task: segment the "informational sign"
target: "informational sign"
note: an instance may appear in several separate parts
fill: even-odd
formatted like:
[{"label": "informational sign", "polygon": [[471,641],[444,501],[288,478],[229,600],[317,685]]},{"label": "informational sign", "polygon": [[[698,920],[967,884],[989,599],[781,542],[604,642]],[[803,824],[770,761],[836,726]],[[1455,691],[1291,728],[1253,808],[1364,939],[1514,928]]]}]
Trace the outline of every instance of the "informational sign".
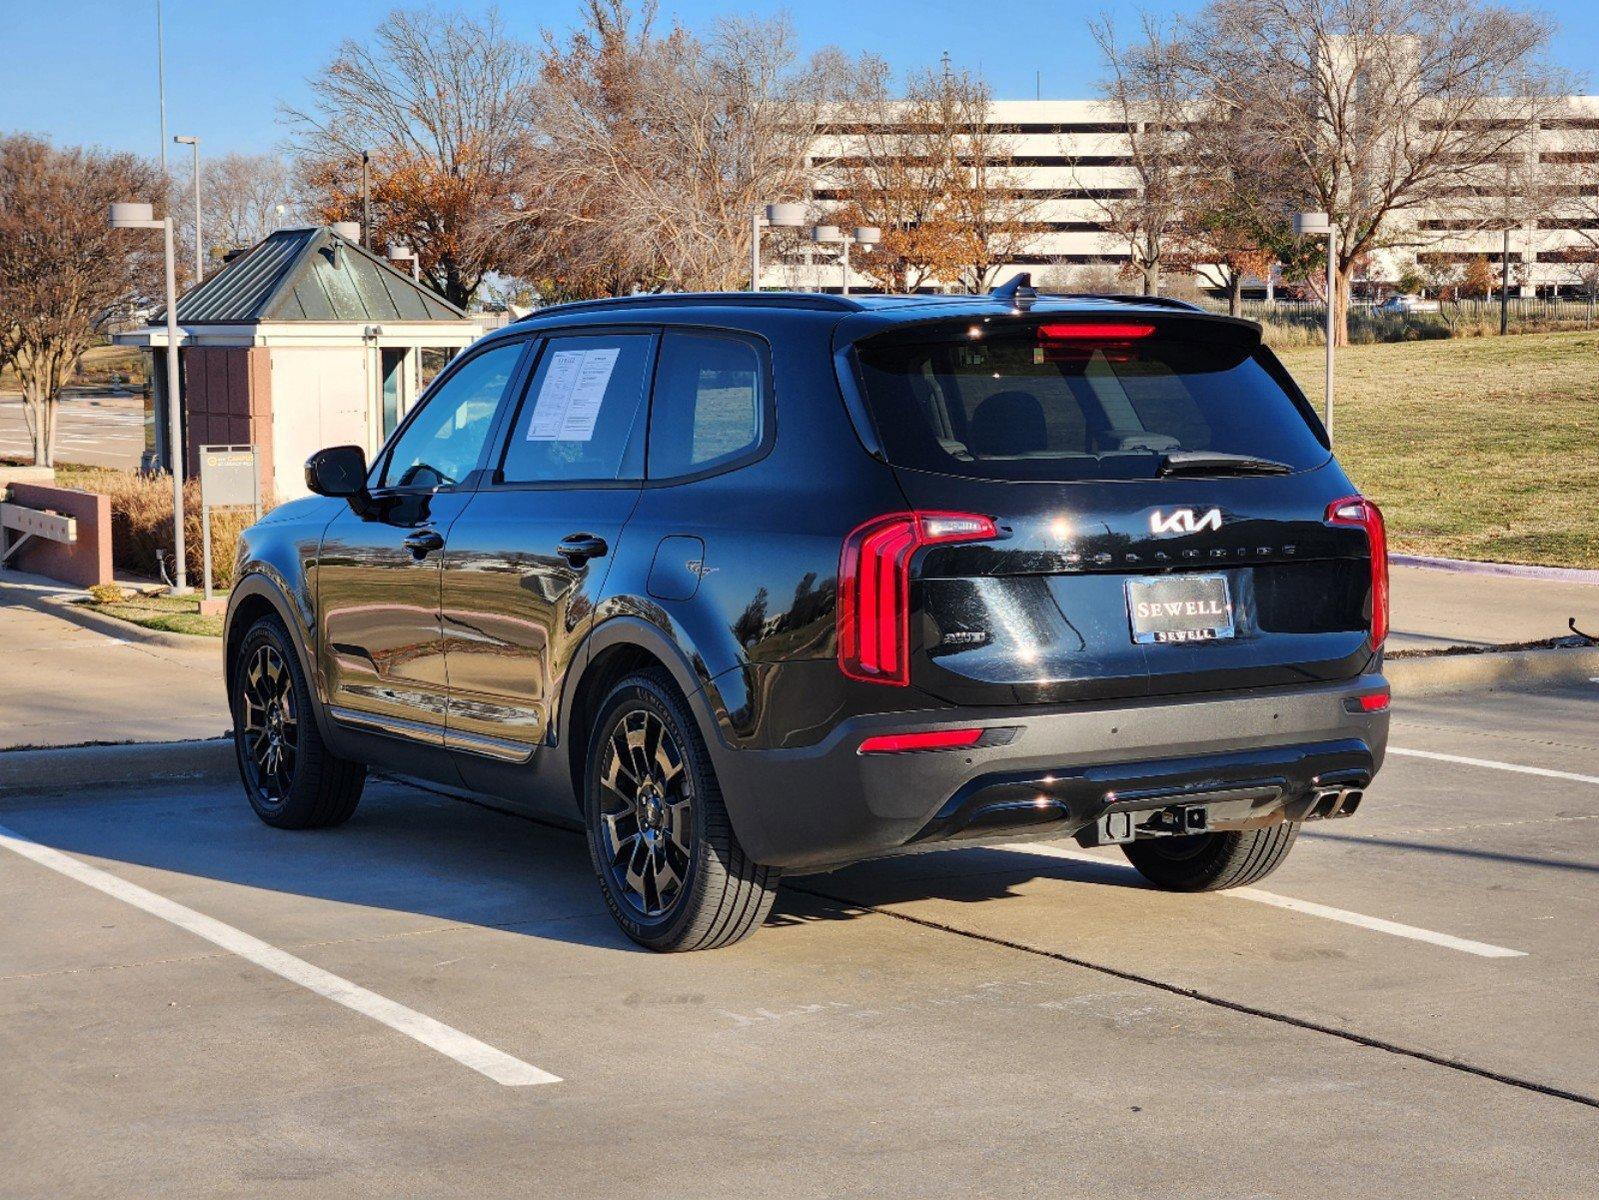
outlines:
[{"label": "informational sign", "polygon": [[210,507],[258,505],[258,480],[256,452],[254,446],[205,446],[200,448],[200,470],[202,502]]},{"label": "informational sign", "polygon": [[620,352],[618,346],[578,351],[564,350],[555,352],[538,393],[526,434],[526,440],[586,442],[592,439],[603,399]]},{"label": "informational sign", "polygon": [[260,516],[259,477],[256,448],[252,445],[212,445],[199,447],[205,597],[209,600],[213,595],[213,581],[210,524],[211,508],[252,506],[258,520]]}]

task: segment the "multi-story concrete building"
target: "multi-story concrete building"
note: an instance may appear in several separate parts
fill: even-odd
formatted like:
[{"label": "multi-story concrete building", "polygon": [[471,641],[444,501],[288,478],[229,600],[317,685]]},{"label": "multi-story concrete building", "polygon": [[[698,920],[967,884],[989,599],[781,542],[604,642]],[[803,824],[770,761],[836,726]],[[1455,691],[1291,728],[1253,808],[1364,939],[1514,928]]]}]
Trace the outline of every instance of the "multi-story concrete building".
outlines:
[{"label": "multi-story concrete building", "polygon": [[[989,120],[1020,192],[1026,194],[1034,235],[1026,251],[1003,271],[1027,270],[1053,289],[1101,288],[1129,263],[1129,248],[1108,231],[1104,201],[1137,194],[1138,178],[1130,166],[1129,136],[1114,110],[1101,102],[1081,100],[993,101]],[[1514,282],[1526,293],[1591,290],[1599,267],[1599,96],[1571,98],[1560,118],[1540,131],[1538,149],[1545,192],[1553,191],[1555,208],[1549,214],[1529,214],[1509,233]],[[1403,236],[1406,244],[1373,256],[1365,284],[1389,285],[1418,261],[1455,265],[1482,255],[1498,266],[1504,235],[1498,227],[1486,229],[1451,214],[1418,214]],[[768,287],[808,287],[837,291],[842,271],[835,249],[818,247],[786,255],[769,255],[762,282]],[[837,178],[819,167],[812,196],[821,211],[838,201]],[[817,161],[827,162],[852,152],[847,140],[819,139]],[[853,269],[851,286],[870,290],[873,279]],[[1201,272],[1191,279],[1197,287],[1213,286]],[[1493,189],[1492,168],[1484,168],[1484,189]],[[1123,278],[1122,287],[1136,288],[1136,280]]]}]

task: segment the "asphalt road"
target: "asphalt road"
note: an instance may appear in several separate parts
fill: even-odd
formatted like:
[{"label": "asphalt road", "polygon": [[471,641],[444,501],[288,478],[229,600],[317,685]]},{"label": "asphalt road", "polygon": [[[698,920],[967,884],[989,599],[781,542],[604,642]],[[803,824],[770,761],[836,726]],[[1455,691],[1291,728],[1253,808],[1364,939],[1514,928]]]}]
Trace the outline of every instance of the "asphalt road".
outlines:
[{"label": "asphalt road", "polygon": [[0,800],[0,1195],[339,1196],[348,1195],[733,1196],[1582,1196],[1599,1193],[1599,724],[1599,686],[1400,703],[1393,756],[1356,818],[1309,827],[1284,869],[1245,895],[1173,896],[1144,889],[1118,854],[1062,846],[962,850],[789,881],[770,925],[729,951],[659,958],[632,950],[605,916],[578,836],[393,782],[373,783],[358,815],[343,829],[295,835],[259,826],[234,786],[144,786]]},{"label": "asphalt road", "polygon": [[[57,440],[57,462],[72,464],[136,470],[144,447],[144,401],[139,395],[117,395],[107,392],[70,393],[62,399]],[[31,457],[32,447],[21,397],[15,394],[0,395],[0,457]]]}]

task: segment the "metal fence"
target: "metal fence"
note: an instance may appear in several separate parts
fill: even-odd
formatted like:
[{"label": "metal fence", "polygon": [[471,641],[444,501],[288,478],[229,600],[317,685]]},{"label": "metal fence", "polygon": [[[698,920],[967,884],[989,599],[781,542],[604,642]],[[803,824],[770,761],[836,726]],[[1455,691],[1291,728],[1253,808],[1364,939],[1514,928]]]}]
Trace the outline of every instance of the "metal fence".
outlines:
[{"label": "metal fence", "polygon": [[[1571,328],[1593,328],[1599,316],[1594,298],[1529,298],[1513,297],[1507,306],[1510,324],[1526,327]],[[1379,310],[1369,302],[1353,302],[1350,312],[1352,322],[1380,320],[1440,321],[1447,326],[1497,324],[1500,317],[1499,300],[1467,299],[1440,302],[1437,310],[1406,313]],[[1275,301],[1247,300],[1242,301],[1242,315],[1254,320],[1278,322],[1319,328],[1325,323],[1326,305],[1320,301],[1287,299]],[[1226,303],[1208,298],[1200,301],[1208,310],[1226,312]]]}]

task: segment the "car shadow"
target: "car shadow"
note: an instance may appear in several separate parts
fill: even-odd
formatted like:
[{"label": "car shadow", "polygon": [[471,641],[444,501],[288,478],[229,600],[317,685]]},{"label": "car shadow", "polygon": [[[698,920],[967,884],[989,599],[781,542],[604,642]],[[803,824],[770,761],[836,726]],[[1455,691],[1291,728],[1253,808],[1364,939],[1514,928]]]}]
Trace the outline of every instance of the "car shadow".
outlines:
[{"label": "car shadow", "polygon": [[[213,880],[255,889],[631,952],[638,949],[618,931],[604,906],[581,833],[397,782],[373,779],[357,813],[341,828],[287,832],[261,825],[234,786],[201,789],[141,788],[64,802],[46,797],[22,804],[0,804],[0,826],[73,855]],[[1023,885],[1041,879],[1120,887],[1141,886],[1141,879],[1124,863],[1056,859],[1000,849],[973,847],[863,864],[828,874],[789,877],[768,923],[775,928],[858,918],[876,907],[927,898],[981,904],[1014,896]],[[172,890],[133,872],[129,877],[166,895]]]}]

